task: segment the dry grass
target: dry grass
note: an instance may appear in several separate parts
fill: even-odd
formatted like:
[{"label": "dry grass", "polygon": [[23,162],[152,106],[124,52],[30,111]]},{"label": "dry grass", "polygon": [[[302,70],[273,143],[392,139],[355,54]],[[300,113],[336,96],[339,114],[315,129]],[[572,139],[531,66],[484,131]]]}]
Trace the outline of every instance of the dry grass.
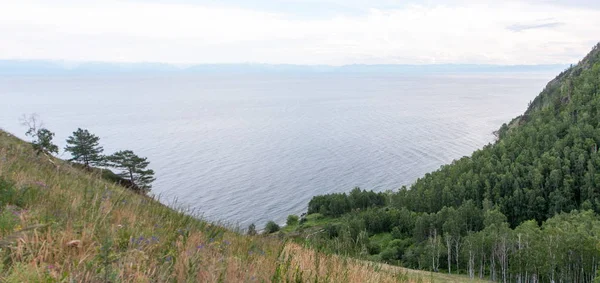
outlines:
[{"label": "dry grass", "polygon": [[320,254],[295,244],[287,244],[279,238],[241,235],[227,229],[171,209],[150,198],[137,195],[121,187],[111,184],[92,174],[70,166],[62,161],[35,154],[28,144],[0,130],[0,281],[5,282],[275,282],[428,282],[467,281],[462,277],[447,277],[378,264],[362,262],[337,256]]}]

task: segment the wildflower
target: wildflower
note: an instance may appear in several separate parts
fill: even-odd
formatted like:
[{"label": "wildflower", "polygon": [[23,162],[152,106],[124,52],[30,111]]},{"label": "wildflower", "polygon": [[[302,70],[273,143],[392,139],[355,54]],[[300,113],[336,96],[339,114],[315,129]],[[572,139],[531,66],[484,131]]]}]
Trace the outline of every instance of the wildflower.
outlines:
[{"label": "wildflower", "polygon": [[201,244],[197,246],[197,249],[203,249],[204,248],[204,244]]},{"label": "wildflower", "polygon": [[141,236],[137,238],[132,238],[132,240],[131,240],[134,245],[140,246],[145,244],[147,245],[155,241],[155,240],[158,241],[158,238],[157,238],[153,236],[153,238],[146,238],[143,236]]},{"label": "wildflower", "polygon": [[155,242],[153,243],[159,242],[159,241],[158,237],[154,236],[151,237],[151,242]]},{"label": "wildflower", "polygon": [[165,259],[165,261],[170,262],[172,261],[172,256],[167,256]]},{"label": "wildflower", "polygon": [[53,265],[49,265],[48,264],[47,269],[53,269],[56,267]]},{"label": "wildflower", "polygon": [[222,242],[226,245],[230,245],[230,242],[226,240],[225,240]]}]

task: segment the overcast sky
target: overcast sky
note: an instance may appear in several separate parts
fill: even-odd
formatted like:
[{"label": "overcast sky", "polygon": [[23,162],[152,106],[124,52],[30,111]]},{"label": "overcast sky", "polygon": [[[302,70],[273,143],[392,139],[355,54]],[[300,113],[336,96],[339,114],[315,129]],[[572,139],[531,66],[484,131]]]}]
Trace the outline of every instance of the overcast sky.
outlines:
[{"label": "overcast sky", "polygon": [[554,64],[577,63],[600,39],[600,1],[594,0],[461,1],[340,0],[181,0],[175,1],[155,0],[0,0],[0,59],[44,59],[74,61],[161,62],[184,64],[209,63],[254,63],[325,64],[336,65],[361,63],[368,64],[422,64],[445,63],[508,64]]}]

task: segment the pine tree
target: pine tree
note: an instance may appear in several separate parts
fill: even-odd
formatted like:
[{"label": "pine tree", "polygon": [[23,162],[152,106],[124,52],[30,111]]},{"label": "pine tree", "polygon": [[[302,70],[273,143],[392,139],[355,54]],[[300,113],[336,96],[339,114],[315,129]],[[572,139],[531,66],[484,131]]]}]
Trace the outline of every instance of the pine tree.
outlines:
[{"label": "pine tree", "polygon": [[146,168],[149,164],[146,158],[138,157],[131,149],[117,152],[106,158],[109,166],[123,170],[118,174],[122,177],[129,180],[133,186],[134,189],[145,193],[149,191],[151,187],[151,183],[155,180],[154,175],[154,171]]},{"label": "pine tree", "polygon": [[102,165],[104,159],[102,155],[103,147],[99,146],[99,137],[92,134],[86,129],[77,128],[79,129],[74,132],[72,136],[68,137],[67,142],[68,145],[65,147],[65,151],[71,152],[72,156],[71,161],[75,161],[84,164],[87,169],[92,165]]}]

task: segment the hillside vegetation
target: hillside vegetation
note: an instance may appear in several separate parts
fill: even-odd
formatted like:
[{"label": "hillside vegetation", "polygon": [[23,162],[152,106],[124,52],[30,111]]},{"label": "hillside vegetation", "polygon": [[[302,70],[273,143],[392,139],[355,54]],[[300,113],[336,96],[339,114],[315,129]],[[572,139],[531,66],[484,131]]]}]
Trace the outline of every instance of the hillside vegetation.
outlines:
[{"label": "hillside vegetation", "polygon": [[500,128],[497,141],[473,153],[422,177],[411,186],[389,194],[376,194],[355,189],[349,194],[332,194],[313,198],[309,204],[308,214],[294,230],[298,233],[312,233],[316,235],[307,242],[320,249],[377,261],[381,261],[418,269],[465,274],[472,278],[485,278],[506,282],[590,282],[596,277],[600,252],[600,156],[598,149],[600,141],[600,43],[580,62],[560,74],[531,102],[526,113]]},{"label": "hillside vegetation", "polygon": [[152,199],[106,181],[97,171],[88,171],[61,160],[34,153],[32,145],[0,130],[0,282],[432,282],[462,282],[465,278],[411,270],[355,260],[344,257],[316,252],[299,244],[289,243],[275,236],[247,236],[167,207]]}]

